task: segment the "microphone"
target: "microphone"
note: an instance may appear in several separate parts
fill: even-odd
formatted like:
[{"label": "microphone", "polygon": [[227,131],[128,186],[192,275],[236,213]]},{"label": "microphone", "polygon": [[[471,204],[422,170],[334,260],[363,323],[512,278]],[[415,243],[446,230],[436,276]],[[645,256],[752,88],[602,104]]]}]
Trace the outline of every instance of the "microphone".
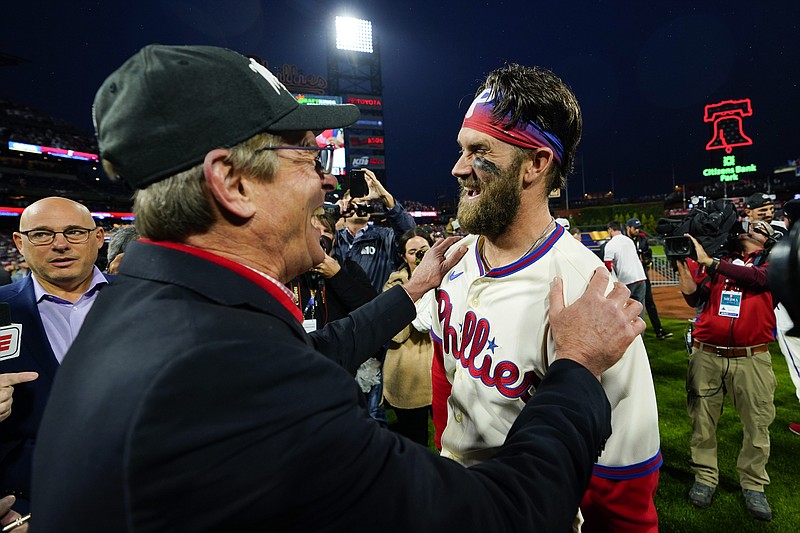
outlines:
[{"label": "microphone", "polygon": [[20,355],[20,347],[22,324],[12,324],[10,316],[10,305],[6,302],[0,302],[0,361],[17,357]]}]

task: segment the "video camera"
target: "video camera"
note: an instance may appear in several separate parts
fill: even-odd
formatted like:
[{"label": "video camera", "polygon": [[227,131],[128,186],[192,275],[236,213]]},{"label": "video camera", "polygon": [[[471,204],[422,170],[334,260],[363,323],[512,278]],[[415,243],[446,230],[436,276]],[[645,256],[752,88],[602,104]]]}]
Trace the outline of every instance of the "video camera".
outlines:
[{"label": "video camera", "polygon": [[667,258],[673,261],[690,257],[696,261],[697,257],[693,243],[685,234],[691,235],[698,241],[709,256],[721,255],[729,250],[737,235],[745,232],[735,206],[732,202],[721,199],[714,201],[707,201],[703,199],[698,199],[697,205],[682,219],[663,218],[659,220],[656,230],[664,239],[664,250]]},{"label": "video camera", "polygon": [[770,287],[775,301],[783,304],[794,323],[794,327],[785,334],[792,336],[800,336],[800,223],[795,223],[788,236],[784,237],[772,250],[770,254],[770,265],[767,273]]}]

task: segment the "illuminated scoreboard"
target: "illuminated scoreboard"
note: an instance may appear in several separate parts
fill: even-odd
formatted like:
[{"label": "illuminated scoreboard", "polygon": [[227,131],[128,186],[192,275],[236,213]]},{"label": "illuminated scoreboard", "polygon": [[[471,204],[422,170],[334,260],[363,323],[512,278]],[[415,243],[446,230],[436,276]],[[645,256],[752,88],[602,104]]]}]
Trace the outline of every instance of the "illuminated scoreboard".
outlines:
[{"label": "illuminated scoreboard", "polygon": [[384,149],[385,149],[383,110],[382,96],[351,94],[343,98],[344,103],[356,105],[361,112],[361,117],[357,122],[346,130],[346,135],[348,151],[348,158],[351,168],[361,168],[366,167],[374,170],[385,169]]}]

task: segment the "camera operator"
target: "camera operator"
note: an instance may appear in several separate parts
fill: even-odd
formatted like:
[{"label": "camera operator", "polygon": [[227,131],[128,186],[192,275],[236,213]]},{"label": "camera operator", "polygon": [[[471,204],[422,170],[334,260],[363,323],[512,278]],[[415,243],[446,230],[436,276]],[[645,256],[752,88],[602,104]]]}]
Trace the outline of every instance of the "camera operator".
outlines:
[{"label": "camera operator", "polygon": [[[796,390],[796,396],[800,401],[800,337],[788,334],[796,321],[792,320],[786,306],[783,302],[778,302],[775,310],[777,326],[776,339],[781,350],[786,360],[791,378]],[[795,226],[795,222],[800,218],[800,200],[795,199],[787,202],[783,205],[783,221],[787,234]],[[790,423],[788,427],[792,433],[800,435],[800,423]],[[777,301],[779,295],[775,294]]]},{"label": "camera operator", "polygon": [[709,507],[719,479],[717,460],[716,425],[722,410],[725,391],[730,394],[743,425],[743,442],[737,465],[741,485],[747,511],[758,520],[771,520],[772,513],[763,490],[770,480],[765,468],[769,457],[770,442],[768,429],[776,414],[773,399],[776,383],[771,364],[769,344],[774,338],[775,320],[773,299],[767,281],[766,244],[775,232],[766,221],[756,221],[749,224],[747,231],[736,236],[735,251],[723,259],[710,257],[695,238],[687,234],[696,249],[697,261],[682,259],[677,261],[680,289],[689,306],[703,305],[695,326],[687,376],[688,412],[692,420],[693,432],[690,445],[691,467],[695,474],[695,482],[689,493],[689,501],[698,508]]}]

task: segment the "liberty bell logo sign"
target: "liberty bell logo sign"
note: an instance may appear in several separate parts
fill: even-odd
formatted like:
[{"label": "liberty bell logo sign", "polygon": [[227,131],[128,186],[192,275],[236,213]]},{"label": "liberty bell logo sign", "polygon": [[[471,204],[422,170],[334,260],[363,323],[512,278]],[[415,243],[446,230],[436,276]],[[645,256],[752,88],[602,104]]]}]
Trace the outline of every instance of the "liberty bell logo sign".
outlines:
[{"label": "liberty bell logo sign", "polygon": [[753,141],[743,132],[743,117],[752,115],[751,99],[743,99],[739,100],[728,100],[715,104],[705,105],[704,122],[713,123],[713,137],[706,146],[706,150],[724,149],[729,155],[734,147],[752,145]]}]

